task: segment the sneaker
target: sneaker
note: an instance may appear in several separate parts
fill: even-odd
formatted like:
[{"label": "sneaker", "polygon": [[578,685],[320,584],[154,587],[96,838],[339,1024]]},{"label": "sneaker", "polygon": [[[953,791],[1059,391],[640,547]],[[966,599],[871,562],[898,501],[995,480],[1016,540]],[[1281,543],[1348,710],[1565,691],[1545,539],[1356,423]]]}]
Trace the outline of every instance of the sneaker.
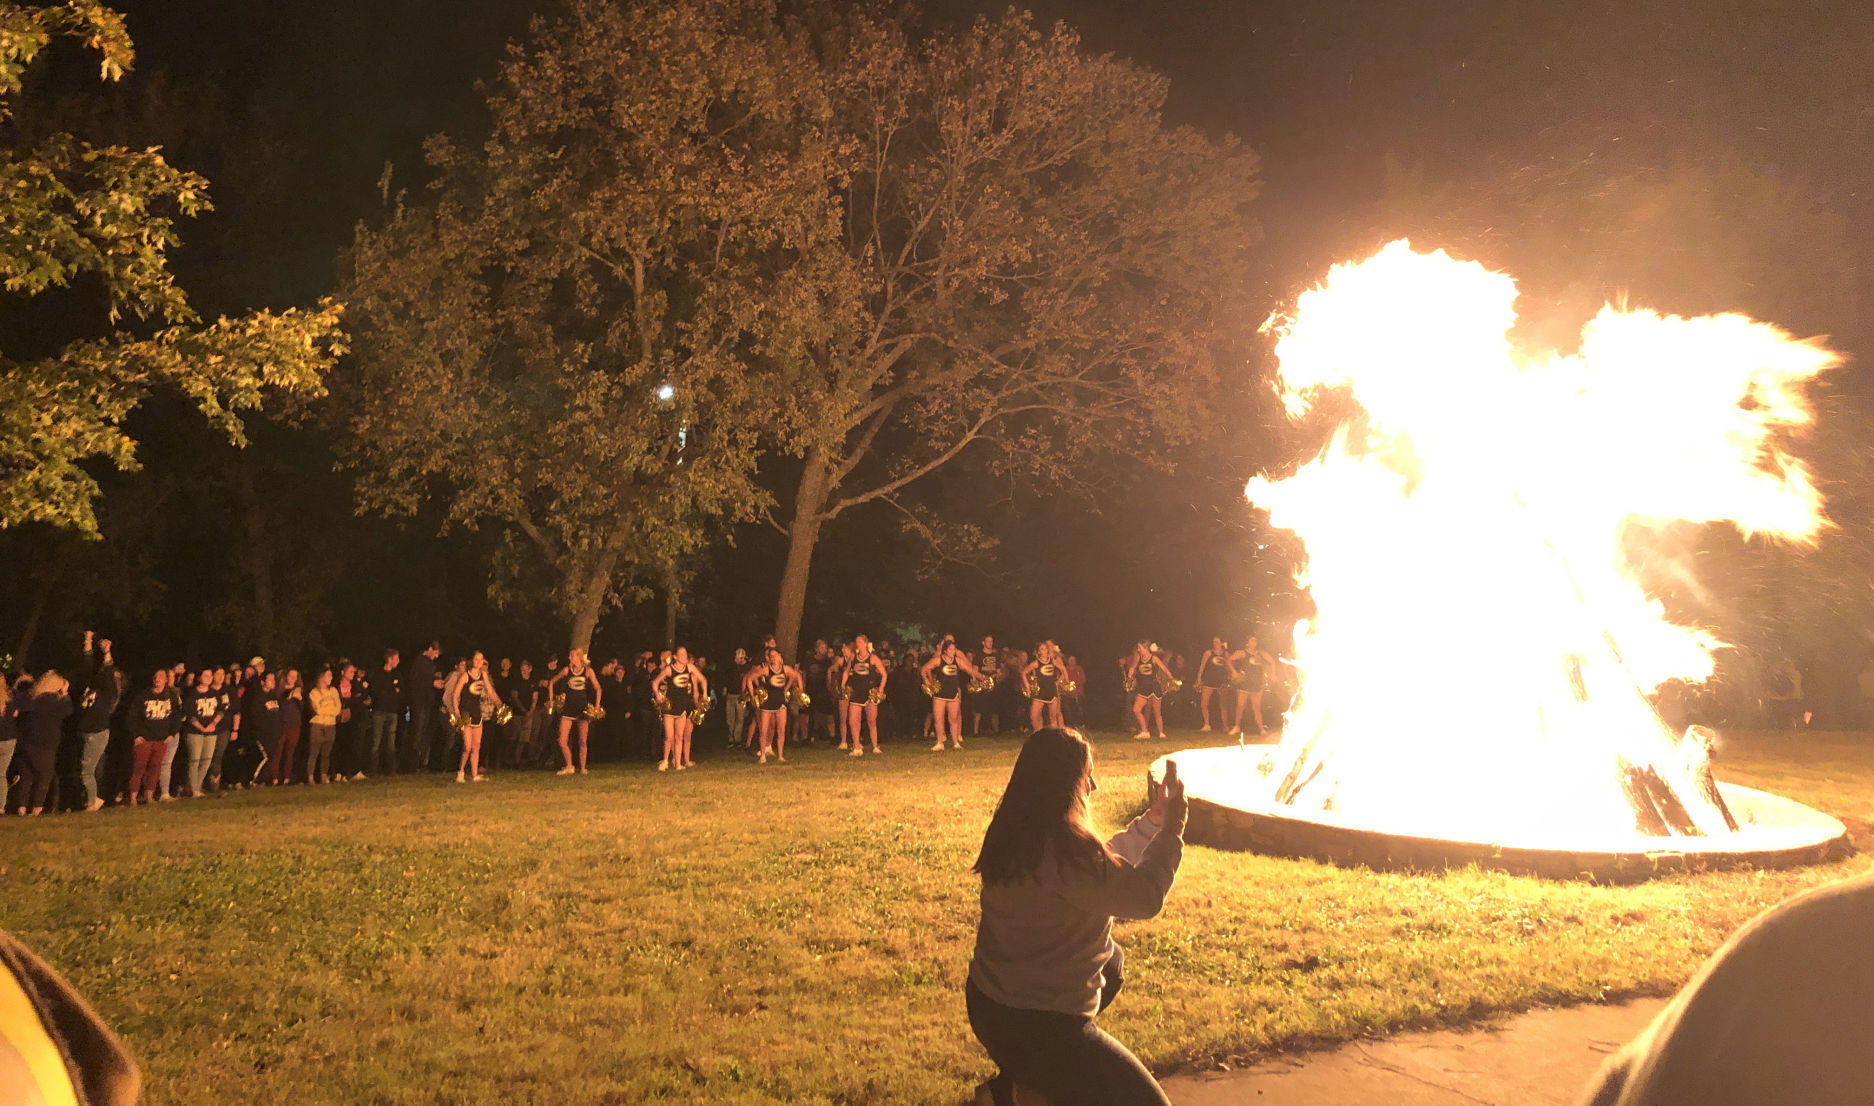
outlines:
[{"label": "sneaker", "polygon": [[862,757],[864,753],[863,749],[857,746],[854,746],[848,755],[851,757]]},{"label": "sneaker", "polygon": [[471,778],[473,782],[487,782],[489,777],[482,775],[476,775]]},{"label": "sneaker", "polygon": [[578,774],[582,775],[589,774],[586,767],[583,766],[578,769]]},{"label": "sneaker", "polygon": [[875,755],[881,754],[882,750],[875,745],[870,751]]},{"label": "sneaker", "polygon": [[785,764],[787,762],[784,756],[777,754],[777,763]]},{"label": "sneaker", "polygon": [[[658,772],[664,772],[669,770],[669,763],[666,761],[660,761],[657,767]],[[765,759],[765,753],[764,755],[764,761]]]},{"label": "sneaker", "polygon": [[576,770],[570,766],[566,766],[557,771],[556,775],[562,776],[574,774]]},{"label": "sneaker", "polygon": [[680,763],[676,765],[676,770],[681,771],[687,769],[691,765]]},{"label": "sneaker", "polygon": [[[766,765],[769,754],[768,751],[764,750],[759,753],[758,760],[758,764]],[[663,766],[660,765],[660,770],[663,770]]]},{"label": "sneaker", "polygon": [[1212,732],[1212,727],[1206,722],[1200,729],[1199,733],[1207,733]]},{"label": "sneaker", "polygon": [[350,778],[354,781],[362,781],[367,779],[366,774],[362,771],[358,771]]},{"label": "sneaker", "polygon": [[1150,740],[1150,734],[1146,731],[1142,730],[1132,735],[1132,739],[1136,741]]},{"label": "sneaker", "polygon": [[[458,771],[455,778],[457,783],[463,783],[467,782],[466,777],[464,772]],[[341,775],[340,780],[344,779]]]},{"label": "sneaker", "polygon": [[158,801],[166,803],[174,800],[176,796],[166,793],[159,796]]},{"label": "sneaker", "polygon": [[1242,730],[1238,727],[1232,727],[1228,732],[1226,736],[1242,736]]},{"label": "sneaker", "polygon": [[96,812],[100,810],[104,807],[105,803],[102,798],[94,798],[84,808],[85,812]]},{"label": "sneaker", "polygon": [[945,743],[940,740],[931,746],[931,751],[942,751],[945,747]]}]

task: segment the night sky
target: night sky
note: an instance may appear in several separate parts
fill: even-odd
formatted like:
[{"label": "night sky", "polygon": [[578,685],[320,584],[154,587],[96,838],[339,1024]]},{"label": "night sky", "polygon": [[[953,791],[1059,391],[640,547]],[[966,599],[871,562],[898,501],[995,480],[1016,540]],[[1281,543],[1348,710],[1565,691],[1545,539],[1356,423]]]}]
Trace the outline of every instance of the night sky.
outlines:
[{"label": "night sky", "polygon": [[[1561,255],[1568,227],[1494,224],[1467,211],[1430,227],[1486,260],[1514,268],[1518,240],[1554,254],[1519,274],[1551,304],[1581,310],[1626,291],[1671,310],[1753,309],[1805,333],[1826,333],[1853,356],[1869,332],[1862,288],[1874,210],[1874,6],[1843,0],[1785,3],[1476,0],[1280,3],[1216,0],[1063,0],[1033,5],[1037,17],[1073,24],[1091,48],[1126,55],[1169,76],[1174,120],[1241,137],[1261,155],[1265,186],[1253,209],[1263,228],[1264,295],[1251,326],[1339,260],[1417,227],[1375,218],[1391,172],[1480,192],[1487,213],[1493,179],[1544,173],[1580,178],[1727,165],[1795,196],[1794,207],[1839,224],[1839,248],[1805,253],[1799,242],[1766,258],[1747,253],[1730,283],[1702,283],[1725,233],[1659,241],[1657,226],[1638,231],[1604,272]],[[210,313],[303,302],[330,291],[354,226],[381,211],[379,178],[391,162],[398,188],[421,180],[420,141],[436,131],[473,136],[481,121],[476,81],[493,77],[506,42],[525,34],[534,0],[119,0],[139,49],[138,69],[113,96],[131,104],[160,84],[167,106],[131,115],[125,138],[166,143],[174,161],[209,175],[219,211],[186,228],[175,269]],[[1111,532],[1085,532],[1101,568],[1064,565],[1058,594],[1038,594],[1006,579],[980,582],[938,616],[959,623],[1024,610],[1007,632],[1122,639],[1150,620],[1165,633],[1207,639],[1217,609],[1258,618],[1251,534],[1240,526],[1240,488],[1257,450],[1226,442],[1211,451],[1223,495],[1176,512],[1128,516]],[[753,532],[717,566],[726,582],[703,598],[742,612],[705,618],[718,633],[743,635],[773,608],[762,565],[774,548]],[[870,576],[842,545],[872,546],[866,530],[847,529],[816,564],[816,581],[841,577],[856,609],[899,592],[901,577]],[[1150,517],[1179,543],[1173,576],[1110,589],[1109,623],[1090,623],[1083,589],[1166,557],[1138,521]],[[939,26],[1000,9],[993,3],[930,0],[923,18]],[[449,572],[471,580],[480,554],[471,548]],[[73,87],[95,87],[92,68],[72,71]],[[1770,223],[1752,241],[1779,243],[1780,224]],[[855,614],[821,607],[828,629]]]}]

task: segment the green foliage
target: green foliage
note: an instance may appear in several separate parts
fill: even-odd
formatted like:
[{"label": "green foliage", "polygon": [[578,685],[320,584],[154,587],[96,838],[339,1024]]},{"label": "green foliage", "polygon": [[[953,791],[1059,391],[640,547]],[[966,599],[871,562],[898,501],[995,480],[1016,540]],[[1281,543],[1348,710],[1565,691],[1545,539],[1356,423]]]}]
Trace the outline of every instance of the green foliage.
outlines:
[{"label": "green foliage", "polygon": [[[95,534],[95,482],[83,464],[95,459],[134,469],[135,445],[121,425],[154,387],[179,390],[236,443],[243,442],[240,412],[258,409],[268,389],[309,396],[322,391],[321,376],[341,351],[338,304],[327,300],[314,310],[265,311],[202,325],[168,270],[168,251],[177,244],[174,219],[208,210],[205,180],[167,164],[158,150],[91,146],[68,134],[55,134],[30,148],[0,147],[0,280],[9,294],[29,298],[82,281],[102,287],[112,334],[73,341],[54,356],[22,362],[0,356],[0,528],[39,520]],[[100,54],[103,78],[114,81],[130,66],[133,51],[119,15],[98,3],[76,0],[63,6],[36,8],[0,3],[0,114],[8,111],[26,68],[56,36],[77,37]],[[128,318],[154,326],[140,335],[117,329]]]},{"label": "green foliage", "polygon": [[827,206],[811,189],[823,179],[816,107],[790,81],[810,64],[797,40],[744,28],[760,12],[738,3],[621,7],[578,2],[570,19],[536,24],[537,50],[515,55],[491,95],[492,135],[470,149],[436,138],[428,151],[439,178],[420,200],[399,203],[382,226],[357,231],[350,285],[360,346],[344,402],[363,504],[395,514],[435,500],[455,525],[500,524],[510,539],[498,588],[537,591],[542,564],[580,645],[600,612],[639,576],[659,577],[703,542],[709,524],[749,518],[764,500],[754,481],[755,453],[780,400],[747,358],[748,335],[772,326],[777,271]]}]

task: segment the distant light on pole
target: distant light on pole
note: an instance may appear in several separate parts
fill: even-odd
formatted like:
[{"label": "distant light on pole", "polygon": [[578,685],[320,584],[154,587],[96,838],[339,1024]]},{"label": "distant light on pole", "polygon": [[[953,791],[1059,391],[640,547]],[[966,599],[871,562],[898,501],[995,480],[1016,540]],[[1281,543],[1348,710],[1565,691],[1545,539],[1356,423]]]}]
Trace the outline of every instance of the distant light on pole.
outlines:
[{"label": "distant light on pole", "polygon": [[674,402],[676,390],[671,383],[662,383],[655,388],[653,394],[655,399],[662,405],[668,405]]}]

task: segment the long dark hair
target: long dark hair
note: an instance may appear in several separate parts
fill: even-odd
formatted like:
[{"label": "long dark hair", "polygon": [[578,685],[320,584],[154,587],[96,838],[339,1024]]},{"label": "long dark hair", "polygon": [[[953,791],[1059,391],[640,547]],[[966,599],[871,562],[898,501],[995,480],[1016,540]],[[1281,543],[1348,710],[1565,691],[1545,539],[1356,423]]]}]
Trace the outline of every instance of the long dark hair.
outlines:
[{"label": "long dark hair", "polygon": [[1047,728],[1036,732],[1026,740],[988,829],[973,870],[991,885],[1038,877],[1037,871],[1050,844],[1054,850],[1056,862],[1063,872],[1070,865],[1101,875],[1118,861],[1090,827],[1084,783],[1092,773],[1091,748],[1083,736],[1073,729]]}]

